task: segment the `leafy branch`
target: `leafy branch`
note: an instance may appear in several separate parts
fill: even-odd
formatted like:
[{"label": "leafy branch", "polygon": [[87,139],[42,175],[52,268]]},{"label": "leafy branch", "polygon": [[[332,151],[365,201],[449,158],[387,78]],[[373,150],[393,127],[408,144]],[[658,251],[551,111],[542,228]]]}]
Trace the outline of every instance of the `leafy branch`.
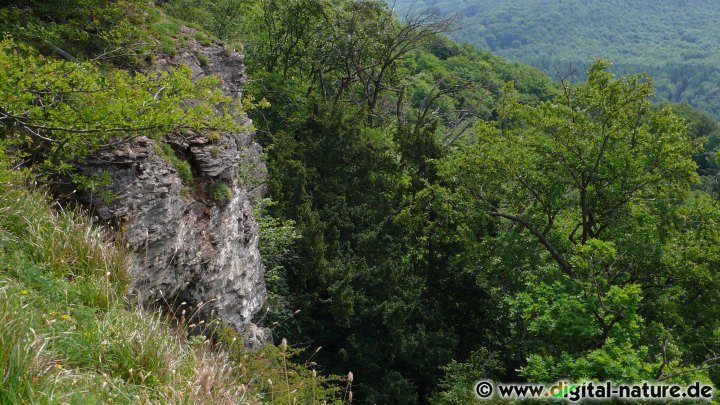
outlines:
[{"label": "leafy branch", "polygon": [[30,161],[47,173],[72,171],[72,166],[97,149],[122,144],[143,135],[157,139],[173,131],[194,130],[232,131],[240,129],[233,118],[243,107],[221,93],[218,78],[210,77],[192,80],[189,68],[183,67],[171,71],[133,74],[120,70],[103,71],[92,62],[65,61],[46,58],[29,47],[18,44],[11,37],[0,41],[0,125],[5,128],[3,134],[7,143],[32,157]]}]

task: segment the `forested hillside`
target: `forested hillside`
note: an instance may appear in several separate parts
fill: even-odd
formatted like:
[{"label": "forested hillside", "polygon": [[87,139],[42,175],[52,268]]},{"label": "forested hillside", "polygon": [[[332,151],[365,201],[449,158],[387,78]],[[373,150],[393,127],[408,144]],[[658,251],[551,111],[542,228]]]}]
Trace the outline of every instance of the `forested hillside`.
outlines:
[{"label": "forested hillside", "polygon": [[595,57],[607,58],[613,62],[613,71],[623,73],[646,71],[654,77],[658,99],[676,102],[686,102],[720,118],[720,96],[717,85],[720,80],[720,26],[716,23],[720,17],[720,3],[710,0],[686,1],[619,0],[603,1],[564,0],[560,1],[529,0],[388,0],[388,4],[395,5],[401,17],[409,6],[416,10],[427,9],[442,16],[454,16],[460,20],[459,29],[451,34],[453,38],[486,49],[513,60],[520,60],[542,69],[554,78],[567,74],[571,65],[582,80],[584,73]]},{"label": "forested hillside", "polygon": [[[62,262],[54,273],[46,252],[33,256],[34,239],[12,194],[0,212],[1,291],[16,300],[0,300],[0,313],[19,333],[0,335],[2,381],[25,381],[33,368],[8,373],[14,358],[1,354],[25,350],[32,325],[51,339],[39,364],[49,369],[47,386],[62,367],[84,371],[79,382],[93,388],[91,376],[108,375],[115,388],[73,390],[70,371],[56,390],[66,397],[125,395],[117,402],[233,400],[244,403],[321,403],[472,403],[474,382],[483,379],[553,383],[559,379],[604,381],[720,384],[720,216],[717,154],[720,126],[706,114],[686,105],[653,104],[653,82],[647,74],[614,75],[605,59],[588,65],[582,80],[553,82],[542,71],[448,39],[456,22],[434,15],[410,14],[401,23],[381,0],[167,0],[162,2],[78,0],[70,2],[15,2],[2,10],[0,29],[12,35],[0,43],[0,115],[5,180],[19,196],[31,182],[52,193],[60,180],[101,192],[108,179],[80,177],[75,168],[101,147],[130,141],[139,130],[156,140],[176,131],[234,128],[233,114],[244,111],[252,117],[268,168],[267,197],[253,202],[260,216],[261,248],[270,297],[255,321],[272,328],[276,343],[257,353],[239,350],[222,329],[206,339],[173,337],[167,361],[130,362],[137,345],[126,345],[117,322],[97,331],[90,329],[107,315],[122,311],[121,281],[112,280],[112,306],[94,295],[71,295],[75,262]],[[182,65],[161,76],[152,76],[156,60],[195,40],[243,51],[247,72],[240,106],[215,92],[216,79],[195,80]],[[72,312],[55,322],[21,323],[14,310],[42,300],[43,288],[49,288]],[[203,355],[214,360],[218,389],[210,389],[191,377]],[[83,343],[101,345],[110,333],[118,353],[109,363],[87,355]],[[1,400],[42,398],[43,388],[32,386],[14,398],[0,385]],[[236,176],[244,183],[261,181],[241,166]],[[192,162],[167,152],[179,171]],[[32,271],[19,271],[12,260],[32,261]],[[90,283],[105,282],[105,270],[87,276]],[[168,361],[183,365],[179,378],[169,371]],[[35,320],[47,307],[31,304]],[[184,396],[179,384],[193,387]],[[26,250],[12,255],[15,244]]]}]

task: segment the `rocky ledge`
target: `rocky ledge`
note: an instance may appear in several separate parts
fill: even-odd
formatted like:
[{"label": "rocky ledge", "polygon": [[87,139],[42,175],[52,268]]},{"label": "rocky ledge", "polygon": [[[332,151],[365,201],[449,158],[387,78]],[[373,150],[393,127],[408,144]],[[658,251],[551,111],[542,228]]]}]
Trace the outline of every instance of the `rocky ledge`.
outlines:
[{"label": "rocky ledge", "polygon": [[[113,198],[83,193],[79,199],[91,205],[99,218],[117,230],[118,238],[132,253],[131,275],[133,279],[132,292],[146,302],[162,299],[172,306],[185,302],[194,312],[198,307],[201,316],[212,316],[226,322],[242,334],[248,347],[261,345],[271,338],[269,330],[253,325],[252,320],[264,303],[266,296],[263,267],[258,248],[259,235],[250,200],[259,197],[263,188],[240,183],[239,169],[257,179],[264,179],[265,169],[260,156],[262,148],[253,141],[254,133],[250,130],[237,133],[224,133],[214,142],[202,134],[190,133],[169,135],[163,142],[171,146],[176,159],[188,163],[192,171],[192,180],[184,179],[152,139],[140,138],[114,149],[98,152],[83,165],[82,171],[89,176],[104,172],[109,174],[112,182],[108,189]],[[217,75],[223,80],[222,89],[229,96],[241,98],[244,78],[242,55],[217,43],[208,45],[192,42],[174,56],[158,59],[156,66],[163,69],[184,64],[190,66],[194,76]],[[210,188],[223,182],[223,199],[212,198]],[[237,116],[238,123],[249,129],[251,123],[245,115]]]}]

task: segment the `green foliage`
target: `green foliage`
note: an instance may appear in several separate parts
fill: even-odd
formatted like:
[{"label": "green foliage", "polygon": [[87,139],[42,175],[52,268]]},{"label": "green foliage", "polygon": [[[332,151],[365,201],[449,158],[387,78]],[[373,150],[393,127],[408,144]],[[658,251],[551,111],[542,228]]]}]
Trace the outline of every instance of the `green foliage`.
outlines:
[{"label": "green foliage", "polygon": [[134,66],[142,64],[153,47],[153,40],[145,28],[153,19],[146,2],[135,0],[109,1],[95,0],[43,0],[21,1],[11,0],[4,3],[0,13],[0,34],[9,34],[20,40],[32,45],[46,55],[54,55],[68,59],[79,59],[96,58],[119,65],[129,65]]},{"label": "green foliage", "polygon": [[[673,351],[681,351],[694,362],[701,362],[707,360],[707,350],[718,350],[720,324],[714,312],[718,305],[716,297],[710,293],[720,282],[716,269],[720,259],[720,252],[714,248],[720,236],[718,224],[720,216],[716,198],[701,192],[695,192],[678,211],[675,218],[676,230],[671,233],[663,249],[663,262],[669,270],[670,277],[674,277],[678,281],[662,289],[652,290],[651,300],[644,312],[646,317],[665,326],[655,334]],[[716,370],[711,370],[711,375],[716,386],[720,383]]]},{"label": "green foliage", "polygon": [[239,0],[218,0],[214,1],[206,0],[175,0],[167,2],[166,7],[169,13],[184,20],[197,23],[204,27],[219,37],[225,39],[239,36],[242,24],[247,21],[241,17],[248,12],[248,7],[247,2]]},{"label": "green foliage", "polygon": [[714,193],[720,196],[720,186],[718,182],[718,176],[720,169],[716,155],[720,147],[720,124],[708,115],[700,111],[693,108],[687,104],[673,104],[669,106],[675,114],[685,119],[688,130],[688,134],[695,144],[697,148],[693,157],[698,166],[698,173],[701,178],[702,184],[701,188],[708,193]]},{"label": "green foliage", "polygon": [[554,78],[565,75],[572,69],[582,80],[584,72],[598,56],[615,61],[614,71],[620,73],[646,71],[655,78],[657,99],[675,102],[686,102],[720,119],[720,107],[714,85],[720,77],[720,57],[710,50],[715,49],[720,30],[715,22],[720,16],[720,8],[716,2],[709,0],[694,1],[691,8],[685,2],[659,2],[648,0],[629,2],[620,0],[594,1],[565,0],[551,3],[540,0],[400,0],[386,1],[400,9],[400,15],[426,9],[439,15],[460,16],[460,29],[450,34],[456,39],[497,53],[512,60],[519,60],[541,69]]},{"label": "green foliage", "polygon": [[219,203],[223,203],[229,201],[233,196],[231,188],[223,181],[217,181],[210,185],[209,190],[209,195],[212,200]]},{"label": "green foliage", "polygon": [[180,159],[176,154],[171,145],[164,143],[157,143],[153,145],[155,153],[156,153],[172,165],[172,166],[177,172],[182,181],[186,184],[191,184],[193,180],[192,170],[190,164],[185,160]]},{"label": "green foliage", "polygon": [[477,381],[481,379],[492,379],[495,374],[502,370],[502,364],[497,355],[484,348],[481,348],[471,353],[467,361],[461,362],[454,360],[447,365],[442,367],[444,375],[440,382],[439,387],[440,391],[436,393],[430,398],[430,402],[434,404],[458,404],[471,403],[478,399],[472,389]]},{"label": "green foliage", "polygon": [[[72,173],[74,165],[96,149],[129,141],[140,135],[158,138],[172,131],[189,128],[200,129],[236,129],[230,114],[231,109],[235,107],[217,88],[218,78],[210,77],[192,81],[188,67],[167,72],[132,75],[124,70],[102,71],[91,63],[60,61],[46,58],[29,48],[8,38],[0,43],[0,117],[6,142],[22,151],[22,156],[45,173]],[[225,106],[221,111],[216,110],[221,103]]]},{"label": "green foliage", "polygon": [[320,348],[316,349],[310,356],[303,359],[304,349],[289,346],[284,338],[278,346],[268,345],[253,351],[249,351],[243,347],[241,338],[229,327],[221,327],[218,331],[217,336],[223,348],[227,351],[229,358],[242,366],[232,371],[238,383],[251,387],[256,394],[256,398],[265,403],[279,404],[292,403],[316,403],[343,404],[339,399],[340,387],[343,381],[339,376],[333,375],[325,376],[317,372],[313,361],[311,361]]}]

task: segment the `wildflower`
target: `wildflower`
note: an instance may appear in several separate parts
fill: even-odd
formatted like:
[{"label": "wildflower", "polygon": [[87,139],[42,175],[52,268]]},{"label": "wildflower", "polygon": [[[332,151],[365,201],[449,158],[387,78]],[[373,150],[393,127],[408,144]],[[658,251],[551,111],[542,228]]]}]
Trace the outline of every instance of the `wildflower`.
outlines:
[{"label": "wildflower", "polygon": [[21,296],[22,295],[26,295],[28,294],[28,290],[24,289],[20,291]]},{"label": "wildflower", "polygon": [[55,363],[55,368],[58,369],[63,369],[63,365],[59,363],[57,363],[56,365]]},{"label": "wildflower", "polygon": [[68,321],[72,319],[69,314],[63,314],[61,317],[63,320]]}]

